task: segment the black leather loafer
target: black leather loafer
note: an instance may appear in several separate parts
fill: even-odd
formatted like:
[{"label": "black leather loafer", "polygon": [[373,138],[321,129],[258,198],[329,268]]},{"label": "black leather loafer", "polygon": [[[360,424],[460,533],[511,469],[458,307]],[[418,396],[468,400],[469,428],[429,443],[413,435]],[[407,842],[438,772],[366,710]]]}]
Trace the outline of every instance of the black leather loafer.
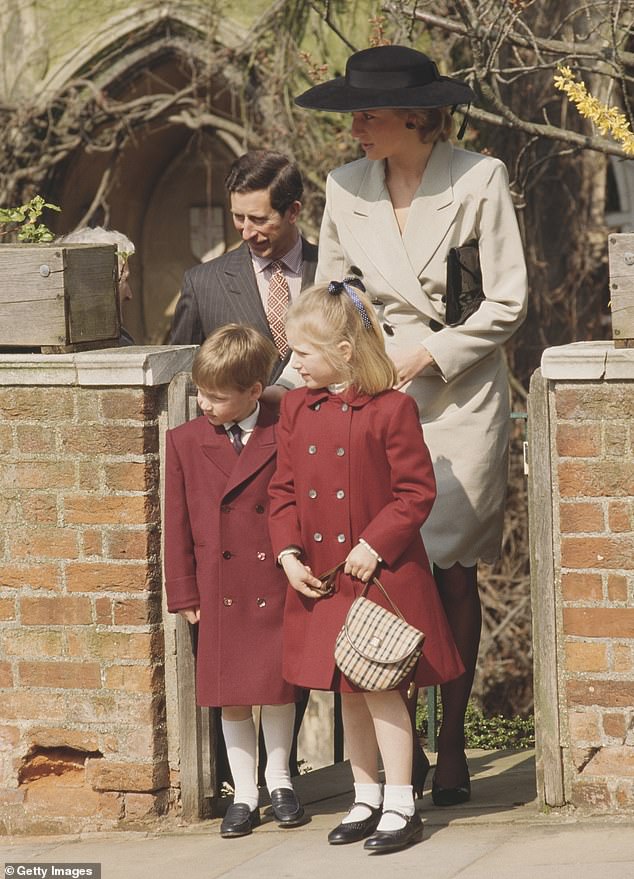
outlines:
[{"label": "black leather loafer", "polygon": [[294,790],[286,788],[278,788],[270,792],[271,805],[275,818],[281,827],[295,827],[299,826],[307,821],[303,808]]},{"label": "black leather loafer", "polygon": [[422,840],[423,834],[423,825],[417,811],[411,817],[394,810],[385,810],[383,814],[396,813],[406,821],[405,826],[396,830],[382,831],[378,830],[366,840],[363,847],[372,853],[385,853],[397,851]]},{"label": "black leather loafer", "polygon": [[229,807],[221,824],[220,833],[221,837],[225,838],[238,837],[249,835],[255,827],[260,826],[260,815],[258,809],[251,811],[246,803],[234,803]]},{"label": "black leather loafer", "polygon": [[360,821],[341,823],[328,834],[328,840],[329,844],[336,845],[352,843],[360,841],[374,832],[381,818],[381,808],[374,808],[364,803],[354,803],[349,812],[356,806],[364,806],[372,811],[369,817]]}]

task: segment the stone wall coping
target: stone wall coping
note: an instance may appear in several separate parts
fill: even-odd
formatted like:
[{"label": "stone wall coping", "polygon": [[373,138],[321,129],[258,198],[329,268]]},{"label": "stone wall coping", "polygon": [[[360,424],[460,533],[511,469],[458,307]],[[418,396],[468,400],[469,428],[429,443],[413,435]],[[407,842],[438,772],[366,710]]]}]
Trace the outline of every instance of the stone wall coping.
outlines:
[{"label": "stone wall coping", "polygon": [[94,350],[64,354],[23,353],[19,354],[0,352],[0,386],[26,385],[31,386],[158,386],[168,384],[177,373],[190,371],[196,346],[131,346]]},{"label": "stone wall coping", "polygon": [[615,348],[613,341],[584,341],[548,348],[544,351],[541,360],[541,372],[544,377],[551,380],[570,380],[581,381],[614,380],[634,381],[634,348]]}]

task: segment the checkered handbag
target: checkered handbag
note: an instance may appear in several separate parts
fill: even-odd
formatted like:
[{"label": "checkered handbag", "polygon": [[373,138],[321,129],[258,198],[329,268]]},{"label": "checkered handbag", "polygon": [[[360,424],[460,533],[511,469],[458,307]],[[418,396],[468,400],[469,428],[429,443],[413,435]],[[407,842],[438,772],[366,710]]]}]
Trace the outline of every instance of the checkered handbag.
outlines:
[{"label": "checkered handbag", "polygon": [[[425,635],[406,621],[377,578],[366,584],[363,594],[354,600],[348,612],[344,623],[336,639],[334,655],[336,665],[351,683],[366,691],[378,691],[396,688],[416,667],[421,654]],[[392,608],[394,613],[367,598],[366,594],[372,584],[379,588]],[[413,695],[414,686],[410,686]]]}]

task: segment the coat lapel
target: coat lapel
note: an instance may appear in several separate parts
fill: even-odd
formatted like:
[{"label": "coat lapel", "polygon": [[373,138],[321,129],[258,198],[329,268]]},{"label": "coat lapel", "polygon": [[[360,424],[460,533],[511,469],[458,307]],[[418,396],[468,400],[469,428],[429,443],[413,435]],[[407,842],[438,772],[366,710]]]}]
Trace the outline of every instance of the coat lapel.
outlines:
[{"label": "coat lapel", "polygon": [[248,323],[255,327],[267,337],[272,338],[256,280],[247,243],[243,243],[235,250],[228,253],[224,262],[225,286],[228,296],[240,297],[235,310],[241,314],[244,323]]},{"label": "coat lapel", "polygon": [[201,446],[203,454],[218,470],[228,478],[230,476],[235,465],[237,456],[235,451],[228,439],[226,432],[223,427],[215,427],[207,422],[203,435]]},{"label": "coat lapel", "polygon": [[386,285],[429,317],[437,319],[438,315],[421,288],[419,278],[446,235],[453,219],[460,206],[453,199],[450,170],[451,146],[440,142],[434,148],[420,186],[411,205],[404,236],[401,236],[385,181],[383,161],[369,161],[354,202],[352,212],[346,219],[350,231],[366,254],[368,260],[382,276]]},{"label": "coat lapel", "polygon": [[224,496],[228,495],[242,483],[249,479],[270,461],[276,455],[275,423],[277,419],[276,413],[265,404],[261,404],[260,416],[248,442],[238,457],[230,445],[230,450],[234,456],[232,469],[224,489]]}]

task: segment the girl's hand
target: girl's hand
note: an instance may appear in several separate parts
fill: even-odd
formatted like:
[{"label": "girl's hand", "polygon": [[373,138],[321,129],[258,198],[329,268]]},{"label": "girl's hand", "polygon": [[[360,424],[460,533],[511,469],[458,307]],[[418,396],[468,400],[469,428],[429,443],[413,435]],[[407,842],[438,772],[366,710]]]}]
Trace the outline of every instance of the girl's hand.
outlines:
[{"label": "girl's hand", "polygon": [[397,383],[394,385],[395,389],[400,390],[409,382],[418,375],[426,368],[434,364],[434,359],[424,346],[419,346],[413,349],[406,349],[395,354],[392,358],[397,370],[398,378]]},{"label": "girl's hand", "polygon": [[347,556],[344,567],[344,573],[348,574],[359,579],[364,582],[368,582],[377,567],[378,560],[366,547],[361,544],[357,544]]},{"label": "girl's hand", "polygon": [[193,607],[187,609],[179,610],[178,614],[185,618],[187,622],[191,624],[195,624],[199,622],[200,618],[200,607]]},{"label": "girl's hand", "polygon": [[320,580],[313,576],[310,568],[302,563],[296,555],[287,555],[282,558],[281,563],[290,584],[295,590],[308,597],[313,598],[318,598],[322,597],[322,593],[318,590],[322,585]]}]

